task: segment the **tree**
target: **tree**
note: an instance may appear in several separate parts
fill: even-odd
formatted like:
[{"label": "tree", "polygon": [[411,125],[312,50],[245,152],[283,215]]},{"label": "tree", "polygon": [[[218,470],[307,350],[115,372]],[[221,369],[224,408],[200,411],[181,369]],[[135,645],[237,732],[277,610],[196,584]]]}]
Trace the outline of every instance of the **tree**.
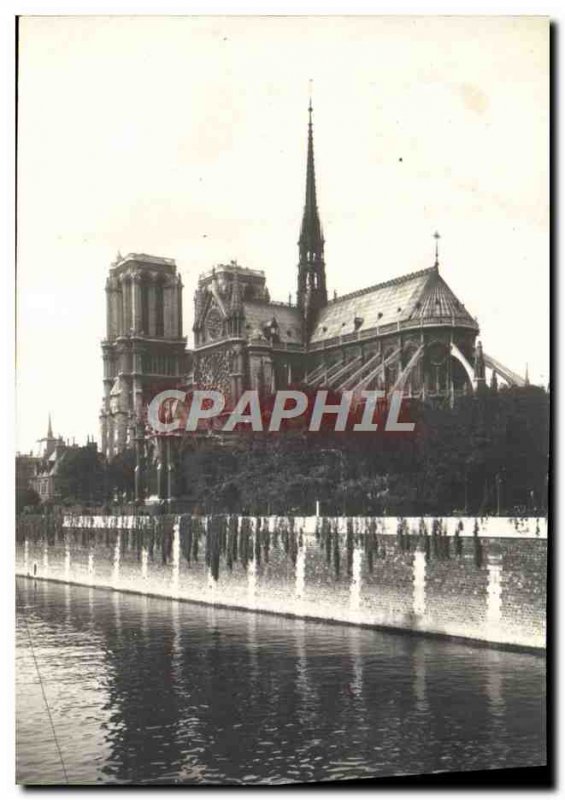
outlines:
[{"label": "tree", "polygon": [[16,513],[21,513],[26,508],[35,508],[40,505],[41,502],[40,497],[34,489],[28,487],[16,486]]},{"label": "tree", "polygon": [[100,502],[105,499],[107,492],[106,471],[104,462],[101,456],[93,446],[70,448],[64,451],[57,462],[56,487],[56,492],[61,500],[75,502]]}]

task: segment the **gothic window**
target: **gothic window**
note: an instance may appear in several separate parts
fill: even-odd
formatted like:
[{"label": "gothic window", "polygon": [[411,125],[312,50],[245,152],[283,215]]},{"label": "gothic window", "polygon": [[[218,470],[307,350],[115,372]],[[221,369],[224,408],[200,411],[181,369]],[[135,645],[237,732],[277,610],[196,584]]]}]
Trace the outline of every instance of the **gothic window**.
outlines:
[{"label": "gothic window", "polygon": [[212,308],[208,314],[206,320],[206,328],[207,338],[210,340],[214,340],[220,337],[222,333],[223,321],[220,313],[216,308]]}]

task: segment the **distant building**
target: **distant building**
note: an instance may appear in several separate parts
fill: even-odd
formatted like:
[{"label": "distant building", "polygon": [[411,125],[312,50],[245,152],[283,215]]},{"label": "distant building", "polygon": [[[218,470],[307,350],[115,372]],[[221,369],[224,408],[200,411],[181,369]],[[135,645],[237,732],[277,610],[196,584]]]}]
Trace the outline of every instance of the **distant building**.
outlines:
[{"label": "distant building", "polygon": [[[38,441],[39,446],[37,455],[23,456],[18,456],[16,462],[22,481],[27,476],[28,485],[36,491],[42,502],[52,501],[61,496],[60,468],[69,452],[78,450],[82,447],[74,443],[70,444],[65,442],[62,437],[53,435],[52,429],[51,416],[49,416],[47,435]],[[97,445],[95,441],[88,438],[85,447],[97,450]]]}]

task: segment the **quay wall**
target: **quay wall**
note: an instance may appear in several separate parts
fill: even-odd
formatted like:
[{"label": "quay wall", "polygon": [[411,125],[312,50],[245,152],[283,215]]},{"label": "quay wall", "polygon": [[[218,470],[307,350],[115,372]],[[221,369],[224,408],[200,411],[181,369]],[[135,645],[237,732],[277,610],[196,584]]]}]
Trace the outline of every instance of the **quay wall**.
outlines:
[{"label": "quay wall", "polygon": [[130,516],[20,517],[17,522],[16,549],[16,574],[33,578],[53,580],[249,610],[465,638],[500,645],[545,649],[546,631],[547,520],[543,518],[319,518],[242,517]]}]

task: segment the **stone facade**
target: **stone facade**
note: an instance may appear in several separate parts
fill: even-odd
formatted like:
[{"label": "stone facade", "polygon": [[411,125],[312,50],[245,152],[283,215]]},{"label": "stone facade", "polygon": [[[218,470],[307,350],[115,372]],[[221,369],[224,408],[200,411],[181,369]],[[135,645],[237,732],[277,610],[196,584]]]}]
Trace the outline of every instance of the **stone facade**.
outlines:
[{"label": "stone facade", "polygon": [[118,256],[111,268],[106,284],[107,309],[106,316],[106,337],[102,342],[104,398],[100,418],[102,453],[109,458],[133,445],[137,428],[143,421],[143,408],[155,393],[183,382],[189,370],[189,357],[186,350],[186,340],[182,332],[182,280],[176,269],[174,260],[132,253],[124,257]]}]

